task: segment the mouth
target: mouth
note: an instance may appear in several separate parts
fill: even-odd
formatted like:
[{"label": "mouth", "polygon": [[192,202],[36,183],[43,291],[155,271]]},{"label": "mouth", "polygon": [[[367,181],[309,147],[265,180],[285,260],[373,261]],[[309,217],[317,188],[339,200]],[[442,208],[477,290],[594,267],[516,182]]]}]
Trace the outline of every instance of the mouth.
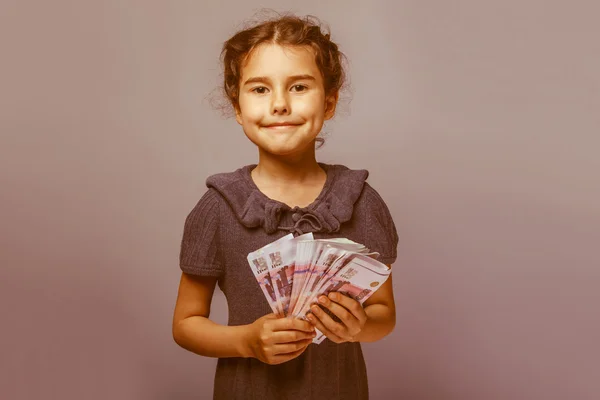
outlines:
[{"label": "mouth", "polygon": [[273,130],[284,130],[294,128],[300,125],[298,124],[279,124],[275,125],[271,125],[265,126],[265,128]]}]

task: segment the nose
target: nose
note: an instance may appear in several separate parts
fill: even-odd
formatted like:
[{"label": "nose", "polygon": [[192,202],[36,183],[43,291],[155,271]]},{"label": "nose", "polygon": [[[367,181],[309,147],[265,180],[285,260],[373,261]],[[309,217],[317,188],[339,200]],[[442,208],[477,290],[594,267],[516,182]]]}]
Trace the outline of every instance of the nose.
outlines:
[{"label": "nose", "polygon": [[279,90],[274,90],[273,92],[271,108],[273,114],[289,114],[290,110],[289,98],[288,97],[287,92]]}]

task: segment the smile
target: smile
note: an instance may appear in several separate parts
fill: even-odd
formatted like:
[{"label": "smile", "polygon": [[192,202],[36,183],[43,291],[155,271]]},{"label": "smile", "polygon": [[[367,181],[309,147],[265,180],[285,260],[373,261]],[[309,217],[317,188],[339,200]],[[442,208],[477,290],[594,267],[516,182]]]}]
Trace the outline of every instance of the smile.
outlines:
[{"label": "smile", "polygon": [[300,125],[276,125],[272,126],[266,126],[265,128],[272,130],[285,130],[295,128],[299,126]]}]

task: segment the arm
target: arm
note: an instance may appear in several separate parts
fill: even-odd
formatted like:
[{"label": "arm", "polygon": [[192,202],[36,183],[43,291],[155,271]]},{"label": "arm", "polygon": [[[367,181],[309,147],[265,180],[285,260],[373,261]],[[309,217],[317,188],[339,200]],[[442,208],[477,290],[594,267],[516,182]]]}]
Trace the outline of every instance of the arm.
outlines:
[{"label": "arm", "polygon": [[226,326],[215,323],[208,318],[210,314],[210,307],[217,279],[213,277],[201,277],[182,273],[173,319],[172,334],[176,343],[183,348],[196,354],[209,357],[218,357],[222,358],[231,357],[251,357],[250,350],[247,345],[248,326],[244,325],[238,326]]},{"label": "arm", "polygon": [[364,311],[367,316],[367,320],[360,333],[355,337],[355,341],[364,342],[373,342],[381,339],[393,331],[396,321],[396,314],[395,303],[393,294],[392,275],[391,273],[384,284],[363,303]]},{"label": "arm", "polygon": [[277,318],[275,314],[268,314],[261,317],[251,324],[236,326],[226,326],[215,323],[209,319],[210,307],[217,279],[213,277],[201,277],[182,273],[173,321],[173,338],[178,345],[187,350],[199,355],[218,358],[238,357],[247,358],[256,358],[261,361],[270,364],[279,364],[297,357],[307,348],[315,334],[314,330],[308,322],[299,319]]}]

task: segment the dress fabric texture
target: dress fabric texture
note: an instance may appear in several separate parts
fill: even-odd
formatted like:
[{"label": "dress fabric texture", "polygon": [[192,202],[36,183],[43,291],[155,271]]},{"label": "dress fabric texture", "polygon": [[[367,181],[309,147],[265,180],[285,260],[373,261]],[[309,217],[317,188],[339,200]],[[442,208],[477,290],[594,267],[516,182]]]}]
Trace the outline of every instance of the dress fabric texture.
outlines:
[{"label": "dress fabric texture", "polygon": [[[180,255],[180,269],[187,274],[217,277],[219,286],[226,298],[229,312],[228,325],[233,326],[249,324],[272,311],[247,262],[247,254],[292,232],[295,236],[312,231],[315,239],[345,237],[380,253],[378,261],[390,265],[396,260],[398,237],[394,222],[387,206],[376,190],[366,182],[369,172],[363,169],[355,170],[339,164],[318,163],[328,175],[323,189],[313,203],[305,207],[293,207],[268,197],[257,188],[250,175],[256,164],[246,165],[233,172],[221,173],[209,176],[206,181],[207,189],[185,219]],[[214,399],[307,400],[361,400],[368,399],[367,371],[360,343],[335,343],[326,338],[321,344],[312,344],[296,359],[277,365],[268,365],[254,358],[219,358],[214,379]]]}]

